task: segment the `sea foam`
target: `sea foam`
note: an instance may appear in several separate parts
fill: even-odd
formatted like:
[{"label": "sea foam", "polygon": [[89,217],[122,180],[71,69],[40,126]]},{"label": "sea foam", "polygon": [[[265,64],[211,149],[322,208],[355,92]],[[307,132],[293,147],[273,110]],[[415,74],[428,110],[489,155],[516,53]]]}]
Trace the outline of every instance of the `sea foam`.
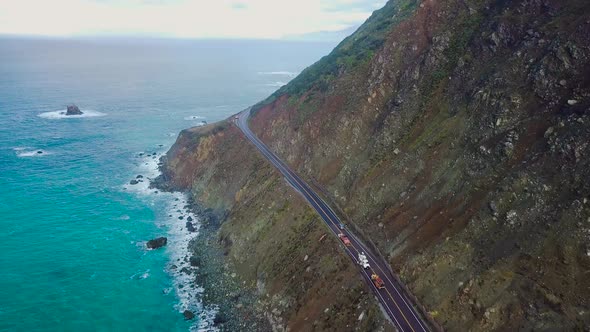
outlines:
[{"label": "sea foam", "polygon": [[[170,263],[168,271],[173,278],[173,286],[179,301],[176,308],[179,312],[190,310],[199,316],[198,323],[191,326],[191,331],[219,331],[213,325],[213,320],[218,310],[216,306],[204,308],[201,299],[204,289],[196,284],[192,276],[183,271],[189,271],[195,272],[198,268],[191,266],[189,260],[191,254],[188,249],[189,244],[198,234],[200,226],[199,218],[191,211],[185,208],[188,204],[185,194],[177,192],[169,193],[150,188],[150,181],[160,174],[158,167],[159,159],[163,154],[162,150],[155,155],[148,153],[137,156],[137,173],[143,176],[137,184],[125,184],[124,189],[148,200],[153,204],[156,200],[164,203],[166,212],[165,216],[156,221],[158,226],[167,230],[168,243],[165,248],[168,254]],[[189,232],[186,226],[189,216],[196,232]],[[146,250],[145,242],[135,244]],[[133,279],[139,276],[133,274]]]},{"label": "sea foam", "polygon": [[296,77],[299,73],[295,72],[285,71],[272,71],[268,72],[258,72],[259,75],[273,75],[286,76],[292,78]]},{"label": "sea foam", "polygon": [[79,115],[66,115],[66,110],[58,110],[56,111],[46,112],[38,114],[39,117],[47,119],[57,119],[76,118],[80,118],[99,117],[104,116],[107,114],[101,112],[90,110],[82,110],[83,114]]},{"label": "sea foam", "polygon": [[275,87],[281,87],[287,84],[286,82],[276,81],[278,82],[276,82],[265,84],[266,86]]},{"label": "sea foam", "polygon": [[49,155],[53,154],[52,152],[41,150],[40,149],[31,151],[17,150],[15,148],[15,151],[17,151],[17,156],[22,158],[31,157],[40,157]]},{"label": "sea foam", "polygon": [[185,117],[184,116],[184,120],[197,120],[204,119],[204,117],[202,116],[197,115],[194,115]]}]

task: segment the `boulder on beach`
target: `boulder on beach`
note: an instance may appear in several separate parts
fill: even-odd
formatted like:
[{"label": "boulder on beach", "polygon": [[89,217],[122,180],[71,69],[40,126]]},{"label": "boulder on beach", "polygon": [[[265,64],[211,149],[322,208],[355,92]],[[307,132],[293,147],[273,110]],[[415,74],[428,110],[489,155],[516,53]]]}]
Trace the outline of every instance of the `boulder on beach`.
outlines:
[{"label": "boulder on beach", "polygon": [[167,238],[165,237],[158,237],[160,238],[153,239],[148,241],[146,245],[148,249],[156,249],[166,245],[167,243]]},{"label": "boulder on beach", "polygon": [[72,115],[82,115],[83,113],[76,105],[72,104],[67,106],[67,110],[65,115],[69,116]]},{"label": "boulder on beach", "polygon": [[199,267],[201,263],[201,261],[199,257],[195,256],[191,256],[189,259],[190,265],[194,267]]},{"label": "boulder on beach", "polygon": [[131,185],[135,185],[139,183],[140,182],[134,179],[133,179],[128,183]]},{"label": "boulder on beach", "polygon": [[186,321],[187,320],[192,320],[195,316],[195,315],[192,311],[188,310],[185,310],[183,313],[183,315]]},{"label": "boulder on beach", "polygon": [[193,223],[189,221],[187,222],[186,223],[186,227],[189,232],[195,232],[196,230],[193,224],[191,224]]},{"label": "boulder on beach", "polygon": [[222,313],[218,312],[217,312],[214,318],[213,322],[213,326],[217,327],[218,326],[226,322],[227,322],[227,318]]}]

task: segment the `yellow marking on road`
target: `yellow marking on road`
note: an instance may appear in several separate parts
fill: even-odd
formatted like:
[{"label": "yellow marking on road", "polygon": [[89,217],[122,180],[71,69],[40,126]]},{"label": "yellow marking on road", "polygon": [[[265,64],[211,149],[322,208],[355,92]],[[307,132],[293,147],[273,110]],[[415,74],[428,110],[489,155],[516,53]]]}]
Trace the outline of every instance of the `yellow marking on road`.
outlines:
[{"label": "yellow marking on road", "polygon": [[384,288],[387,293],[394,303],[400,312],[402,316],[412,331],[415,332],[415,331],[412,326],[409,322],[407,318],[397,303],[387,288]]},{"label": "yellow marking on road", "polygon": [[[386,288],[384,288],[389,296],[408,325],[412,331],[412,332],[416,332],[415,331],[409,322],[406,316],[401,309],[397,302]],[[309,196],[325,214],[331,223],[336,226],[337,224],[333,221],[331,216],[325,211],[314,197],[309,192],[301,183],[300,184],[307,193]],[[350,246],[349,248],[353,248],[357,253],[358,256],[358,251],[354,246]],[[371,269],[372,273],[376,273],[375,272],[371,266]],[[391,285],[394,287],[396,286]],[[293,178],[295,178],[294,175]]]}]

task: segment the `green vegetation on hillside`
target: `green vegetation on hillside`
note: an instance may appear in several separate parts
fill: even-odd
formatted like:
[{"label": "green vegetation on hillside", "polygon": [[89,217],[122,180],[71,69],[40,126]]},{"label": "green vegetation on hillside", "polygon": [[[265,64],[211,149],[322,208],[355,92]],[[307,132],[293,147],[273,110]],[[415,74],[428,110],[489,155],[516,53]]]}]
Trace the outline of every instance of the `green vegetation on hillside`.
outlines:
[{"label": "green vegetation on hillside", "polygon": [[418,4],[418,0],[390,0],[383,8],[375,11],[367,21],[354,33],[345,39],[328,55],[306,69],[288,84],[279,89],[271,96],[270,100],[284,94],[295,95],[299,95],[314,85],[321,87],[326,85],[343,70],[347,70],[353,68],[360,63],[371,60],[375,50],[379,49],[382,45],[392,27],[398,24],[414,12]]}]

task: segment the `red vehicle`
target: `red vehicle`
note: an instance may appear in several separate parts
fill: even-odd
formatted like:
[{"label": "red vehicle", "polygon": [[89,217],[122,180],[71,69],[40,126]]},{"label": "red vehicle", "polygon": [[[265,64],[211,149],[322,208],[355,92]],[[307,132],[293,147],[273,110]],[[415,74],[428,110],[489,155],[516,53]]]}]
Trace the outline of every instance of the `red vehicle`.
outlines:
[{"label": "red vehicle", "polygon": [[385,288],[383,280],[376,274],[372,274],[371,279],[376,287],[379,289],[381,289]]},{"label": "red vehicle", "polygon": [[351,246],[351,243],[348,237],[342,233],[341,233],[339,234],[338,235],[338,236],[344,244],[346,246]]}]

